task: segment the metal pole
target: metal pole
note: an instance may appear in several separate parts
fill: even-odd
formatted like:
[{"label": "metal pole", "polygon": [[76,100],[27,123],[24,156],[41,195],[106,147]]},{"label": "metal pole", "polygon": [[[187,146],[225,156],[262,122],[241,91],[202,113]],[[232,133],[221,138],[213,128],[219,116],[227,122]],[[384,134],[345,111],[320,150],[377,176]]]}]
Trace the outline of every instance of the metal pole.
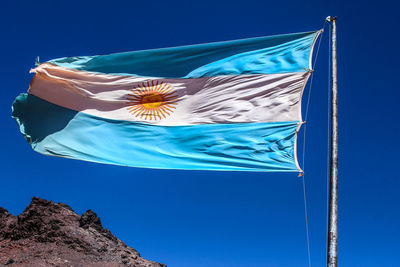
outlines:
[{"label": "metal pole", "polygon": [[337,267],[337,242],[338,230],[337,226],[338,216],[338,125],[337,82],[337,62],[336,39],[336,17],[329,17],[327,18],[332,24],[332,87],[331,118],[331,143],[330,174],[329,210],[329,223],[327,261],[327,267]]}]

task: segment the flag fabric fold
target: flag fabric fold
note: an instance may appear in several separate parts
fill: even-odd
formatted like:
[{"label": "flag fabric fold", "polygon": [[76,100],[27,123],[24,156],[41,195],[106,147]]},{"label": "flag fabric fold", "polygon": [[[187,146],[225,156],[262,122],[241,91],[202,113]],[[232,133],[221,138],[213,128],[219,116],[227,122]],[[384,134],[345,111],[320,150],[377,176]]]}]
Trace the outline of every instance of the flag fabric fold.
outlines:
[{"label": "flag fabric fold", "polygon": [[28,93],[18,96],[13,105],[13,113],[22,133],[35,151],[43,154],[102,163],[139,167],[173,169],[268,171],[301,171],[297,162],[296,149],[297,132],[302,122],[301,113],[301,96],[312,69],[311,60],[314,44],[320,32],[316,31],[215,43],[123,53],[100,56],[61,58],[41,64],[33,71],[35,75],[29,87]]}]

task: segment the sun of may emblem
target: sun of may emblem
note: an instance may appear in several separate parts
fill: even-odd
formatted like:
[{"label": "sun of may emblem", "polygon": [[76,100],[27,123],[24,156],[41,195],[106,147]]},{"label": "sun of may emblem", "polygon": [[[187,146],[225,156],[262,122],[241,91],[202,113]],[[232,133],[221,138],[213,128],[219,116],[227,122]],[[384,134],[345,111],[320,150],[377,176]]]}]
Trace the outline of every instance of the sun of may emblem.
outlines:
[{"label": "sun of may emblem", "polygon": [[134,88],[128,96],[128,111],[133,115],[140,118],[140,119],[144,118],[146,120],[156,120],[164,118],[172,113],[176,108],[178,95],[176,93],[173,87],[166,83],[158,81],[152,81],[148,82],[145,82],[141,84]]}]

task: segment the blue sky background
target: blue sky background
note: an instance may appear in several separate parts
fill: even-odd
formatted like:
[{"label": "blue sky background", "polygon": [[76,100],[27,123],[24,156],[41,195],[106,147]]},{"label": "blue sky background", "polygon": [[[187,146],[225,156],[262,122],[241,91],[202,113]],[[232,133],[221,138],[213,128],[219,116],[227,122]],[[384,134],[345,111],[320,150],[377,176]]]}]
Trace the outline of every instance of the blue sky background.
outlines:
[{"label": "blue sky background", "polygon": [[[400,234],[398,152],[399,148],[398,101],[400,94],[398,84],[399,61],[398,2],[386,0],[370,3],[363,1],[200,1],[20,1],[6,0],[0,3],[1,94],[0,101],[1,140],[0,205],[16,215],[22,212],[33,196],[68,203],[79,215],[90,208],[98,213],[104,226],[129,245],[137,249],[143,257],[173,266],[307,266],[307,258],[302,181],[295,173],[263,173],[183,171],[141,169],[104,165],[45,156],[33,152],[19,131],[11,116],[11,104],[18,94],[27,90],[32,75],[28,73],[37,55],[43,61],[66,56],[91,55],[218,41],[320,29],[327,15],[338,15],[338,26],[340,179],[339,186],[339,266],[399,266]],[[326,254],[326,184],[328,61],[328,30],[323,36],[314,78],[309,115],[307,122],[306,179],[311,249],[312,266],[324,266]]]}]

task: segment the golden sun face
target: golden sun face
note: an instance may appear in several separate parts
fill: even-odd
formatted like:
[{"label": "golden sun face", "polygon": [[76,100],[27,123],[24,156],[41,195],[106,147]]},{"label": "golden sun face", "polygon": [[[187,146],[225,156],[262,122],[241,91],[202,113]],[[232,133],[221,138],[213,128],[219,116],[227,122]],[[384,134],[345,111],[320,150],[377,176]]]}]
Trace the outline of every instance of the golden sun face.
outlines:
[{"label": "golden sun face", "polygon": [[164,118],[172,113],[176,109],[177,101],[178,96],[173,88],[168,84],[163,82],[157,81],[152,81],[148,82],[145,82],[135,88],[131,90],[131,92],[128,97],[128,106],[127,108],[130,113],[136,117],[143,118],[146,120],[156,120]]}]

